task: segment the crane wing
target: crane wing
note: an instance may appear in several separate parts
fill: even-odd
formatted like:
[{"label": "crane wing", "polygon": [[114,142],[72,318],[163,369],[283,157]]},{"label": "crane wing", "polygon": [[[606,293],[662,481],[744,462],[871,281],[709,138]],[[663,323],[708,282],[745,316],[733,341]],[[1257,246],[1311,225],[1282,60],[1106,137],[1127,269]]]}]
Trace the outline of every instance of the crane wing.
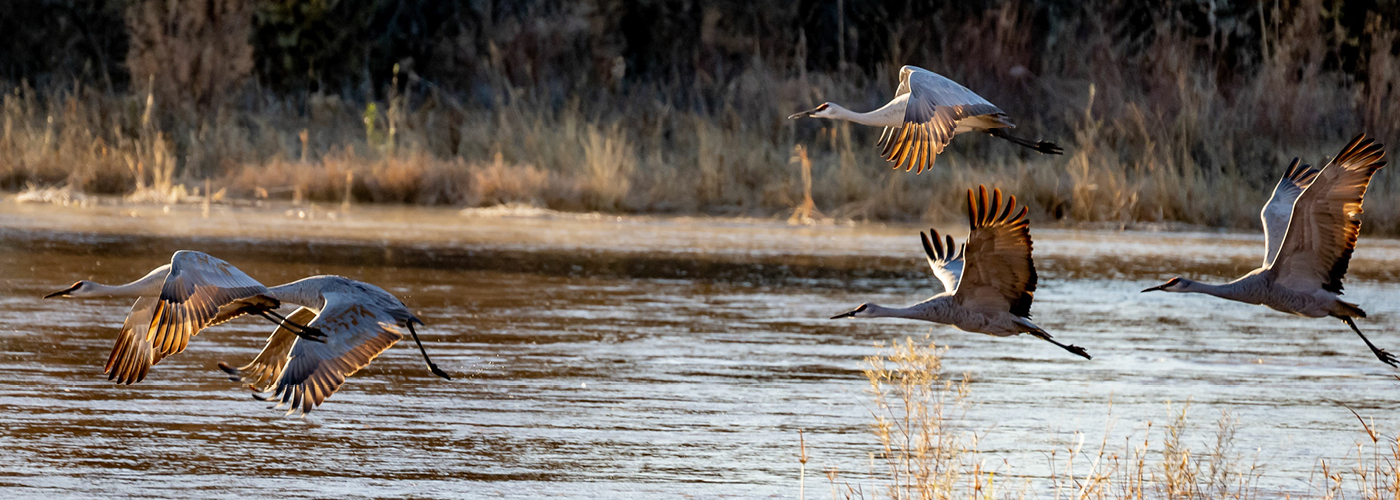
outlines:
[{"label": "crane wing", "polygon": [[1038,278],[1032,260],[1032,244],[1025,206],[1015,213],[1016,201],[1014,195],[1004,202],[999,189],[990,198],[985,186],[980,186],[976,197],[971,189],[968,193],[969,217],[971,229],[964,251],[966,262],[962,278],[954,295],[964,307],[993,311],[1008,311],[1018,316],[1028,317]]},{"label": "crane wing", "polygon": [[172,256],[171,269],[163,285],[159,300],[155,305],[148,335],[156,350],[166,355],[182,352],[191,338],[205,328],[227,321],[243,314],[241,308],[220,312],[220,307],[236,300],[267,293],[267,288],[227,262],[203,253],[194,251],[179,251]]},{"label": "crane wing", "polygon": [[1276,186],[1270,199],[1261,211],[1261,215],[1266,241],[1266,252],[1263,265],[1267,267],[1273,263],[1283,241],[1293,211],[1294,203],[1306,188],[1311,184],[1320,171],[1308,165],[1301,165],[1296,157],[1290,164],[1283,177]]},{"label": "crane wing", "polygon": [[921,232],[921,239],[929,264],[935,275],[942,284],[945,292],[952,292],[957,289],[964,268],[964,247],[955,246],[954,241],[950,235],[944,235],[945,241],[940,241],[940,235],[935,229],[929,229],[931,237]]},{"label": "crane wing", "polygon": [[327,294],[327,305],[308,326],[321,329],[328,337],[325,343],[295,341],[286,364],[271,391],[280,403],[290,405],[289,413],[299,410],[304,414],[319,405],[342,385],[346,378],[366,366],[378,355],[403,338],[392,316],[383,311],[346,298],[337,294]]},{"label": "crane wing", "polygon": [[947,78],[927,70],[913,66],[905,66],[901,69],[900,82],[895,98],[908,94],[903,127],[885,127],[878,144],[882,147],[882,156],[888,161],[895,163],[895,168],[904,167],[906,171],[917,169],[917,174],[933,166],[935,160],[955,134],[958,121],[967,117],[1003,113],[1000,109],[965,87]]},{"label": "crane wing", "polygon": [[[262,350],[251,362],[238,368],[234,368],[222,362],[219,363],[219,368],[229,374],[231,380],[245,383],[258,392],[267,392],[271,390],[274,382],[280,379],[298,337],[282,323],[275,329]],[[316,318],[317,312],[311,308],[301,307],[286,317],[291,322],[305,326]]]},{"label": "crane wing", "polygon": [[1370,180],[1376,171],[1385,165],[1383,147],[1362,134],[1353,139],[1333,160],[1326,165],[1294,203],[1291,218],[1277,257],[1269,268],[1277,273],[1276,283],[1294,290],[1309,291],[1319,288],[1335,293],[1342,293],[1342,280],[1346,272],[1359,230],[1363,199]]},{"label": "crane wing", "polygon": [[148,331],[157,301],[155,297],[139,297],[133,305],[125,321],[110,355],[104,367],[104,374],[108,375],[109,380],[128,385],[143,381],[151,367],[165,356],[156,349],[148,335]]}]

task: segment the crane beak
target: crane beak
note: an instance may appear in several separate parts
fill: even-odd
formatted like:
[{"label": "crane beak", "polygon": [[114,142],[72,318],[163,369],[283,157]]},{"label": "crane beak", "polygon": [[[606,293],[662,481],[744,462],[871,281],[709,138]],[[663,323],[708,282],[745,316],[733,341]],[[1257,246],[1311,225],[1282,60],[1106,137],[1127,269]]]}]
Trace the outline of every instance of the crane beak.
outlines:
[{"label": "crane beak", "polygon": [[813,109],[792,114],[787,118],[790,120],[797,119],[811,116],[821,108],[815,108]]},{"label": "crane beak", "polygon": [[850,311],[832,317],[829,319],[837,319],[849,317],[855,317],[857,314],[867,310],[870,306],[870,303],[865,303]]},{"label": "crane beak", "polygon": [[76,283],[66,289],[48,294],[43,297],[45,299],[70,295],[69,294],[73,291],[79,288],[80,283]]},{"label": "crane beak", "polygon": [[1166,285],[1159,285],[1157,286],[1151,287],[1143,290],[1139,293],[1145,293],[1155,291],[1161,291],[1165,289]]},{"label": "crane beak", "polygon": [[856,313],[862,309],[858,308],[853,310],[843,313],[837,315],[830,318],[834,320],[844,318],[850,317],[854,317]]}]

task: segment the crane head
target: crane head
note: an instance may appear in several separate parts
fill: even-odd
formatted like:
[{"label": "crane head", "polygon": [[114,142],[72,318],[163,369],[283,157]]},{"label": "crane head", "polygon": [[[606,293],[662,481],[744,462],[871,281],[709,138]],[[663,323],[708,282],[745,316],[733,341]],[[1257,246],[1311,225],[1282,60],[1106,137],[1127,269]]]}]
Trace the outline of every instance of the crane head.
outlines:
[{"label": "crane head", "polygon": [[1177,292],[1184,291],[1186,285],[1186,281],[1179,277],[1175,277],[1163,284],[1148,288],[1141,291],[1143,293],[1154,291],[1162,291]]},{"label": "crane head", "polygon": [[82,289],[85,284],[89,282],[85,281],[78,281],[71,286],[65,289],[45,295],[43,298],[47,299],[50,298],[66,296],[72,296],[76,292]]},{"label": "crane head", "polygon": [[826,113],[828,112],[832,103],[826,102],[813,109],[792,114],[787,118],[792,119],[796,119],[806,117],[813,117],[824,118],[829,117]]},{"label": "crane head", "polygon": [[861,305],[855,309],[832,317],[829,319],[837,319],[849,317],[859,317],[864,316],[869,308],[869,303]]}]

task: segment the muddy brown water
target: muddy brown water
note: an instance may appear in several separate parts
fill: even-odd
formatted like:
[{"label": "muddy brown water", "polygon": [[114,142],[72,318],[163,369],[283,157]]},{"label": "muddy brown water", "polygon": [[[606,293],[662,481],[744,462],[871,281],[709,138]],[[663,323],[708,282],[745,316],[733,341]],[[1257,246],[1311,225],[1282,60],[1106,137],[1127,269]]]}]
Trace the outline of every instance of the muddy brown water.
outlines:
[{"label": "muddy brown water", "polygon": [[[1037,324],[1096,355],[1087,362],[1030,337],[999,339],[911,322],[826,320],[864,301],[906,306],[935,292],[912,226],[790,226],[770,221],[552,216],[468,217],[446,210],[360,208],[336,218],[279,208],[220,208],[206,220],[194,208],[40,207],[0,202],[0,490],[7,497],[519,497],[796,497],[800,428],[808,443],[808,495],[829,495],[822,467],[836,466],[845,480],[869,485],[870,453],[876,452],[861,361],[881,342],[926,335],[949,349],[944,369],[971,377],[971,405],[964,420],[1003,487],[1044,491],[1051,451],[1061,460],[1082,432],[1091,448],[1107,433],[1113,445],[1154,425],[1153,442],[1170,416],[1167,404],[1191,401],[1188,441],[1204,449],[1220,411],[1228,410],[1242,423],[1234,442],[1243,464],[1259,464],[1265,488],[1304,493],[1319,458],[1345,460],[1365,436],[1345,404],[1393,433],[1399,427],[1400,383],[1343,324],[1202,297],[1137,292],[1176,274],[1214,280],[1250,269],[1263,242],[1251,235],[1034,230],[1041,283],[1033,311]],[[163,263],[178,248],[200,249],[223,257],[267,284],[314,274],[340,274],[375,283],[399,296],[429,323],[420,332],[438,364],[459,377],[448,382],[431,377],[410,343],[394,346],[305,419],[286,418],[221,376],[216,362],[242,363],[256,354],[271,325],[244,318],[205,332],[185,352],[161,362],[138,386],[116,386],[100,372],[129,299],[40,300],[40,296],[81,279],[124,283]],[[1363,237],[1346,294],[1371,314],[1361,325],[1378,345],[1400,350],[1400,242]]]}]

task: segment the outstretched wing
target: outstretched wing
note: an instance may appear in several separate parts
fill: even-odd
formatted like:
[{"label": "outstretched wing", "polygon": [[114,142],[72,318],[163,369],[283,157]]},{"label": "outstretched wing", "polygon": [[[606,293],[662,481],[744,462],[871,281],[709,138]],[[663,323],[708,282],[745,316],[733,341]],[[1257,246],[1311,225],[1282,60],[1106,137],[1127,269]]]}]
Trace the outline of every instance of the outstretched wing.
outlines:
[{"label": "outstretched wing", "polygon": [[1313,182],[1319,171],[1307,165],[1301,165],[1296,157],[1290,164],[1283,177],[1276,186],[1270,199],[1261,211],[1261,215],[1266,241],[1266,252],[1263,265],[1266,267],[1272,264],[1282,244],[1289,222],[1295,202],[1301,193]]},{"label": "outstretched wing", "polygon": [[1032,244],[1025,206],[1015,213],[1016,201],[1014,195],[1004,202],[999,189],[990,198],[985,186],[980,186],[976,197],[971,189],[968,193],[969,217],[971,229],[964,251],[966,263],[962,278],[954,295],[964,307],[993,311],[1008,311],[1018,316],[1028,317],[1037,281],[1037,277],[1031,256]]},{"label": "outstretched wing", "polygon": [[157,299],[153,297],[139,297],[133,305],[126,319],[111,353],[104,367],[104,374],[108,375],[109,380],[128,385],[143,381],[151,367],[165,356],[155,348],[148,334],[148,330]]},{"label": "outstretched wing", "polygon": [[280,404],[289,404],[288,414],[299,410],[304,414],[318,406],[344,383],[345,379],[367,365],[378,355],[403,338],[392,316],[380,310],[334,294],[327,294],[327,305],[308,326],[318,328],[328,336],[326,343],[308,342],[295,342],[290,353],[290,357],[271,392],[273,397],[280,398]]},{"label": "outstretched wing", "polygon": [[908,94],[903,127],[885,127],[879,141],[884,158],[907,171],[917,169],[916,174],[932,167],[936,158],[954,136],[958,121],[967,117],[1003,113],[1000,109],[965,87],[947,78],[927,70],[912,66],[903,66],[900,75],[900,83],[895,97]]},{"label": "outstretched wing", "polygon": [[921,239],[929,264],[935,275],[943,285],[945,292],[952,292],[956,290],[963,271],[964,260],[963,253],[965,248],[955,246],[953,238],[949,235],[944,235],[945,241],[940,241],[940,234],[934,229],[930,229],[931,238],[924,233],[920,233]]},{"label": "outstretched wing", "polygon": [[[264,348],[251,362],[236,369],[222,362],[219,363],[219,368],[229,374],[231,380],[248,384],[250,388],[258,392],[267,392],[273,389],[273,383],[280,378],[287,363],[298,336],[286,327],[286,323],[281,323],[270,336]],[[301,325],[306,325],[314,320],[317,314],[315,310],[304,307],[300,307],[286,318],[292,322]]]},{"label": "outstretched wing", "polygon": [[226,321],[243,314],[241,310],[220,311],[221,306],[236,300],[266,293],[267,288],[227,262],[203,253],[194,251],[178,251],[172,257],[170,272],[164,283],[150,322],[150,338],[156,350],[165,355],[182,352],[188,344],[189,340],[203,329]]},{"label": "outstretched wing", "polygon": [[1376,171],[1385,165],[1383,147],[1362,134],[1353,139],[1332,161],[1327,164],[1294,203],[1288,228],[1277,256],[1270,268],[1277,273],[1277,283],[1294,290],[1307,291],[1320,288],[1335,293],[1342,293],[1342,284],[1360,227],[1363,199],[1370,180]]}]

